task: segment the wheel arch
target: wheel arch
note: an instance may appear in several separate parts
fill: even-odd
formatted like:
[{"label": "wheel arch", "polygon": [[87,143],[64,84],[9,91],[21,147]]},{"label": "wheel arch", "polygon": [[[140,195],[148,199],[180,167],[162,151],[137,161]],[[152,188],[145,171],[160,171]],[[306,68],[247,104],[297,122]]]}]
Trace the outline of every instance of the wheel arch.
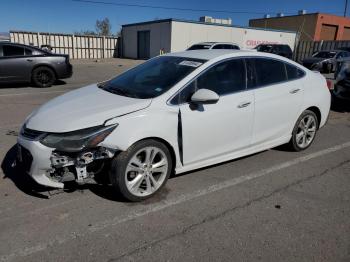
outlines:
[{"label": "wheel arch", "polygon": [[56,71],[54,67],[52,65],[48,64],[37,64],[32,68],[31,73],[31,80],[33,76],[33,71],[38,68],[41,67],[45,67],[50,68],[54,73],[56,78],[56,80],[58,76]]},{"label": "wheel arch", "polygon": [[172,168],[172,172],[173,174],[177,165],[177,160],[176,153],[174,148],[169,142],[162,138],[158,137],[146,137],[134,142],[131,146],[141,141],[150,140],[154,140],[159,142],[163,144],[167,147],[169,151],[173,162]]},{"label": "wheel arch", "polygon": [[318,129],[320,125],[322,120],[322,115],[320,109],[316,106],[310,106],[312,107],[308,107],[308,108],[304,110],[307,110],[311,111],[315,113],[318,121]]},{"label": "wheel arch", "polygon": [[136,143],[140,141],[149,140],[155,140],[165,145],[168,149],[170,153],[171,158],[172,162],[173,160],[172,173],[174,173],[176,166],[176,159],[177,161],[175,150],[174,148],[169,142],[162,138],[158,137],[147,137],[135,142]]}]

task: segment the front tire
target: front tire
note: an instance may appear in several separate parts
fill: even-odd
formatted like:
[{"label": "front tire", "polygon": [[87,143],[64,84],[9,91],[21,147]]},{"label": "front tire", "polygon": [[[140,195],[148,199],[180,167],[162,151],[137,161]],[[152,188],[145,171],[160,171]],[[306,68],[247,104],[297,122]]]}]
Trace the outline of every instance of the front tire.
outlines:
[{"label": "front tire", "polygon": [[172,159],[168,148],[162,143],[152,139],[151,139],[138,142],[130,147],[127,151],[122,152],[113,159],[110,172],[110,179],[113,186],[128,200],[134,202],[141,201],[153,196],[165,185],[170,175],[172,168]]},{"label": "front tire", "polygon": [[314,112],[309,110],[305,110],[298,119],[295,125],[292,133],[292,137],[288,145],[294,151],[301,151],[306,149],[311,145],[314,140],[319,125],[317,116]]},{"label": "front tire", "polygon": [[32,81],[35,86],[43,88],[52,86],[56,80],[55,72],[51,69],[48,67],[44,66],[40,66],[40,67],[35,68],[32,73]]}]

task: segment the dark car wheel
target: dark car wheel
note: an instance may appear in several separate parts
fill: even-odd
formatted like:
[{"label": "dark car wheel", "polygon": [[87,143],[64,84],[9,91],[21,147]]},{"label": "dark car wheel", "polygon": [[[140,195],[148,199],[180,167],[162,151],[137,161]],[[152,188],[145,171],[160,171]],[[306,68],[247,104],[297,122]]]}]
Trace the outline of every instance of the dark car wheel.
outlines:
[{"label": "dark car wheel", "polygon": [[141,201],[150,197],[157,193],[166,183],[170,175],[172,168],[172,160],[171,155],[167,147],[162,142],[150,139],[141,141],[133,145],[126,151],[120,153],[113,159],[110,172],[110,180],[113,186],[127,199],[134,202]]},{"label": "dark car wheel", "polygon": [[49,87],[53,85],[56,80],[56,78],[55,74],[53,70],[47,67],[42,66],[34,69],[32,73],[32,81],[35,86],[40,87]]},{"label": "dark car wheel", "polygon": [[306,149],[311,145],[314,140],[317,131],[319,126],[318,119],[315,113],[309,110],[305,110],[298,119],[295,125],[292,133],[292,137],[288,145],[294,151],[301,151]]}]

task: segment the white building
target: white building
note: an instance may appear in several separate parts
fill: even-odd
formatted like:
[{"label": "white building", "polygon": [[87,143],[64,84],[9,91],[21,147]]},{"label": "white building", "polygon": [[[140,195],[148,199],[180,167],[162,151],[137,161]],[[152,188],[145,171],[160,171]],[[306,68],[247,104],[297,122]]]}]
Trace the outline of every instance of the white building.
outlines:
[{"label": "white building", "polygon": [[296,32],[244,27],[228,25],[208,23],[175,19],[166,19],[130,24],[122,25],[122,56],[127,58],[146,59],[164,53],[181,51],[185,50],[192,45],[199,42],[233,42],[239,44],[241,48],[252,48],[261,43],[275,43],[288,44],[293,50],[295,44]]}]

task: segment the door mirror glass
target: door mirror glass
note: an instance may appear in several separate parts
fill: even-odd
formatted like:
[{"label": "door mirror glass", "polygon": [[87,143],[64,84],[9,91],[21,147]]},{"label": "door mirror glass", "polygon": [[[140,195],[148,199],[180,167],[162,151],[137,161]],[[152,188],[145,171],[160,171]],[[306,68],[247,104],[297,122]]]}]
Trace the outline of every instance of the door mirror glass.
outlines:
[{"label": "door mirror glass", "polygon": [[208,89],[200,89],[194,93],[191,98],[191,102],[196,103],[207,104],[211,104],[216,103],[219,99],[219,95],[213,91]]}]

